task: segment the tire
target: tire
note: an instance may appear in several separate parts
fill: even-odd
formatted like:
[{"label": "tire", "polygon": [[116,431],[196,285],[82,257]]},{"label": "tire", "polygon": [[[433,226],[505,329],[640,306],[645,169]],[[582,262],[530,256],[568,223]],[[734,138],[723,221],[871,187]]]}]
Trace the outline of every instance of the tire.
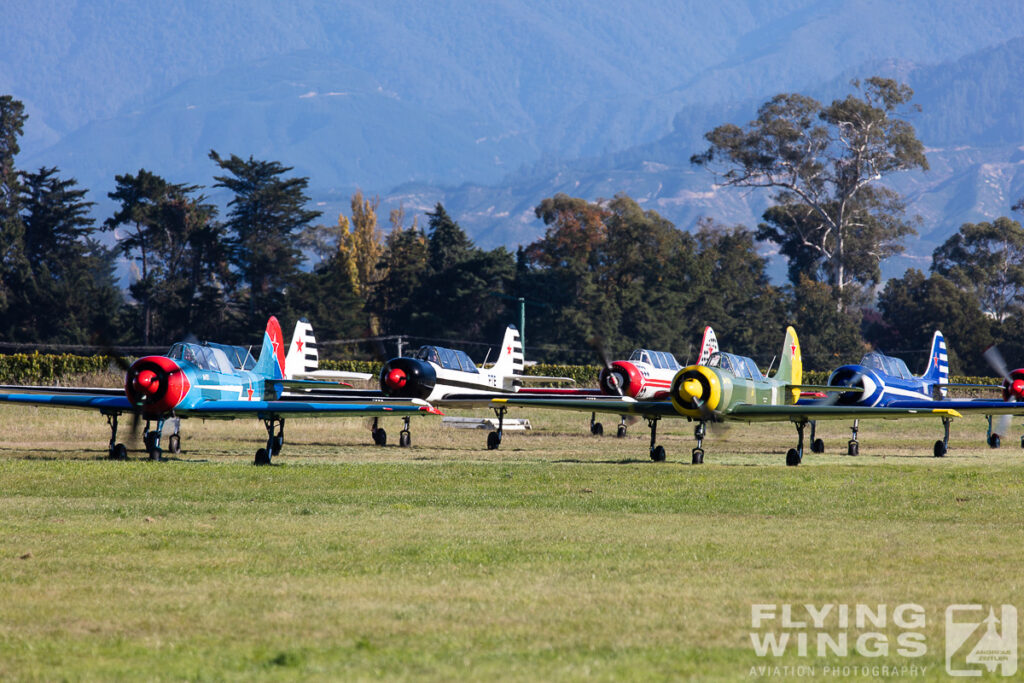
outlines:
[{"label": "tire", "polygon": [[947,450],[942,440],[937,440],[934,445],[933,450],[933,455],[938,458],[946,456]]},{"label": "tire", "polygon": [[155,432],[150,432],[148,431],[143,434],[144,445],[147,451],[151,451],[153,450],[155,438],[156,436]]},{"label": "tire", "polygon": [[272,456],[275,456],[279,455],[283,447],[284,439],[282,434],[277,436],[273,437],[272,441],[273,447],[272,452]]},{"label": "tire", "polygon": [[811,446],[812,453],[820,454],[825,452],[825,447],[822,439],[819,438],[814,440]]},{"label": "tire", "polygon": [[265,448],[261,448],[256,451],[254,462],[254,465],[260,466],[265,465],[271,465],[271,459],[266,449]]},{"label": "tire", "polygon": [[487,450],[495,450],[499,447],[500,443],[500,438],[497,432],[489,432],[487,439]]},{"label": "tire", "polygon": [[848,456],[859,456],[859,442],[852,440],[848,442]]},{"label": "tire", "polygon": [[697,465],[703,464],[704,453],[703,449],[698,448],[694,448],[692,452],[692,464]]},{"label": "tire", "polygon": [[126,447],[123,443],[119,443],[114,445],[109,454],[109,458],[113,460],[127,460],[127,451]]},{"label": "tire", "polygon": [[796,448],[792,448],[788,450],[786,457],[786,466],[798,466],[801,460],[799,453]]},{"label": "tire", "polygon": [[651,451],[650,456],[651,460],[655,462],[664,462],[666,459],[666,452],[663,446],[658,445]]},{"label": "tire", "polygon": [[410,432],[404,430],[400,432],[399,447],[409,447],[411,443],[411,436]]},{"label": "tire", "polygon": [[1022,436],[1021,439],[1021,448],[1024,449],[1024,436]]},{"label": "tire", "polygon": [[627,429],[625,425],[620,424],[617,429],[616,436],[618,438],[624,438],[627,433]]},{"label": "tire", "polygon": [[603,436],[603,424],[598,422],[591,425],[591,431],[592,435],[597,436]]},{"label": "tire", "polygon": [[158,447],[154,447],[149,449],[149,457],[151,461],[159,461],[163,460],[162,453],[162,449]]},{"label": "tire", "polygon": [[387,441],[387,436],[386,432],[382,427],[373,432],[373,439],[375,444],[382,447],[386,445]]},{"label": "tire", "polygon": [[168,450],[172,453],[177,455],[181,453],[180,438],[179,434],[172,434],[168,439]]},{"label": "tire", "polygon": [[990,448],[995,449],[1000,448],[1001,443],[999,435],[995,434],[991,434],[987,441]]}]

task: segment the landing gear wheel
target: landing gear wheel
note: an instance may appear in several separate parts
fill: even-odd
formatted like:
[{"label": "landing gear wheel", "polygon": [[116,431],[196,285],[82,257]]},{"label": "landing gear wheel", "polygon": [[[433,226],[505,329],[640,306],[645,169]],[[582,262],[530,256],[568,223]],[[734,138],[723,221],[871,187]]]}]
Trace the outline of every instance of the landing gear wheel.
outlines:
[{"label": "landing gear wheel", "polygon": [[1022,436],[1021,439],[1021,448],[1024,449],[1024,436]]},{"label": "landing gear wheel", "polygon": [[271,458],[266,448],[261,448],[256,451],[254,462],[254,465],[271,465]]},{"label": "landing gear wheel", "polygon": [[122,443],[118,443],[113,446],[109,453],[109,458],[113,460],[127,460],[127,451],[126,446]]},{"label": "landing gear wheel", "polygon": [[372,437],[375,444],[382,447],[386,445],[387,440],[387,436],[386,431],[382,428],[372,431]]},{"label": "landing gear wheel", "polygon": [[284,439],[283,435],[277,435],[272,438],[272,442],[273,446],[271,455],[275,456],[279,455],[283,447]]},{"label": "landing gear wheel", "polygon": [[824,453],[825,447],[822,439],[819,438],[814,440],[811,445],[811,452],[817,454]]},{"label": "landing gear wheel", "polygon": [[996,449],[1000,448],[1001,443],[1000,438],[998,434],[991,434],[987,440],[988,444],[992,449]]},{"label": "landing gear wheel", "polygon": [[848,456],[855,456],[859,455],[859,445],[858,441],[852,440],[848,442]]},{"label": "landing gear wheel", "polygon": [[176,454],[180,454],[181,450],[180,441],[180,436],[177,434],[172,434],[168,439],[168,449],[171,453]]},{"label": "landing gear wheel", "polygon": [[487,439],[487,450],[496,450],[499,446],[501,440],[497,432],[489,432]]},{"label": "landing gear wheel", "polygon": [[696,465],[703,464],[704,458],[704,450],[700,448],[694,448],[692,452],[692,464]]},{"label": "landing gear wheel", "polygon": [[934,445],[933,452],[935,458],[943,457],[947,454],[947,449],[945,445],[942,440],[937,440]]},{"label": "landing gear wheel", "polygon": [[801,460],[799,453],[796,448],[792,448],[788,450],[786,457],[786,466],[798,466]]},{"label": "landing gear wheel", "polygon": [[597,436],[603,436],[603,424],[598,422],[591,425],[591,431],[592,435]]},{"label": "landing gear wheel", "polygon": [[151,431],[148,431],[143,434],[144,446],[148,452],[152,452],[154,445],[156,433]]},{"label": "landing gear wheel", "polygon": [[399,447],[409,447],[411,443],[411,435],[409,431],[405,430],[400,432]]},{"label": "landing gear wheel", "polygon": [[666,459],[666,452],[663,446],[659,445],[651,450],[650,457],[652,461],[657,462],[664,462]]},{"label": "landing gear wheel", "polygon": [[163,460],[162,453],[162,449],[158,447],[153,447],[149,449],[149,456],[150,460],[155,461],[159,461]]},{"label": "landing gear wheel", "polygon": [[[624,438],[627,433],[627,429],[625,425],[619,425],[617,429],[616,436],[618,438]],[[1022,444],[1024,444],[1024,439],[1022,439]]]}]

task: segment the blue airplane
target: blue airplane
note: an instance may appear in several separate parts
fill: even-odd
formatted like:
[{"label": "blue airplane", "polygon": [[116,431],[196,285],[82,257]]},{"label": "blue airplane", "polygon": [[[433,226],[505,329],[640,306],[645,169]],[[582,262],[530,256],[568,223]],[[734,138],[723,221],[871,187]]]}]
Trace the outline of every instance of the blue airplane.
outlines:
[{"label": "blue airplane", "polygon": [[[280,400],[285,387],[310,386],[337,386],[336,382],[289,379],[284,377],[285,357],[281,328],[275,317],[268,320],[259,357],[255,360],[245,347],[208,343],[175,343],[166,356],[155,355],[139,358],[128,367],[123,389],[72,389],[61,391],[54,388],[32,387],[22,388],[46,393],[0,393],[0,402],[14,403],[98,411],[107,418],[111,431],[108,453],[111,459],[126,459],[126,445],[117,442],[118,418],[124,414],[131,414],[135,425],[142,418],[148,423],[143,439],[149,458],[156,460],[162,459],[161,434],[167,419],[196,417],[207,419],[257,418],[263,422],[268,435],[267,446],[256,451],[255,465],[270,464],[272,457],[280,454],[284,441],[285,417],[338,417],[442,414],[424,401],[393,403],[383,401],[365,402],[313,402]],[[180,452],[180,437],[176,431],[167,444],[172,452]],[[148,429],[153,421],[156,429]]]},{"label": "blue airplane", "polygon": [[[990,416],[1024,414],[1024,405],[1014,405],[1013,400],[961,399],[948,399],[948,391],[951,386],[968,386],[972,388],[1004,388],[998,385],[950,385],[947,347],[942,333],[937,331],[933,334],[927,369],[919,376],[914,376],[903,360],[874,351],[864,355],[859,364],[844,365],[832,372],[828,380],[828,386],[846,386],[859,390],[835,394],[832,402],[838,405],[874,407],[919,408],[946,408],[963,414],[978,413],[989,416],[990,422],[989,444],[998,447],[998,435],[993,439]],[[944,438],[935,442],[933,449],[934,457],[943,457],[948,451],[950,417],[943,417]],[[854,420],[848,445],[848,455],[859,455],[858,431],[859,420]],[[811,446],[814,453],[824,452],[823,440],[814,438],[814,425],[812,424]],[[1004,389],[1004,399],[1010,399],[1009,394]]]}]

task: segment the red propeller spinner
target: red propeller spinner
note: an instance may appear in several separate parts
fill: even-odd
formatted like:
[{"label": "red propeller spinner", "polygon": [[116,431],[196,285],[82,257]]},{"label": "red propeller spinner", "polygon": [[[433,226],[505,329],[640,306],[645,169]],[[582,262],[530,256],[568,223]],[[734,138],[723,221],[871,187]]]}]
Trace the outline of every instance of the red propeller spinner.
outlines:
[{"label": "red propeller spinner", "polygon": [[172,359],[162,356],[147,356],[135,361],[128,369],[125,379],[125,388],[126,396],[132,404],[141,407],[141,412],[145,415],[157,416],[169,413],[181,402],[190,388],[190,384],[184,372]]}]

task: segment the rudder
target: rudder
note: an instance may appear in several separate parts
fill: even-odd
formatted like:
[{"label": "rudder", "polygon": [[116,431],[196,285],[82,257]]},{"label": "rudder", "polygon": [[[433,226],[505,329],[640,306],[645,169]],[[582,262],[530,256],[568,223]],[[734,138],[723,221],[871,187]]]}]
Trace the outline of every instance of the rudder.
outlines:
[{"label": "rudder", "polygon": [[313,372],[318,369],[318,350],[312,326],[306,318],[301,318],[295,325],[294,333],[285,358],[284,373],[285,378],[293,378],[298,375]]},{"label": "rudder", "polygon": [[506,329],[497,360],[491,370],[498,374],[507,376],[524,374],[524,355],[519,331],[515,325],[509,325]]},{"label": "rudder", "polygon": [[[797,334],[792,326],[788,326],[786,330],[786,336],[780,359],[779,367],[774,378],[790,385],[798,386],[802,384],[802,357]],[[790,389],[791,398],[787,403],[796,403],[800,396],[800,388]]]}]

